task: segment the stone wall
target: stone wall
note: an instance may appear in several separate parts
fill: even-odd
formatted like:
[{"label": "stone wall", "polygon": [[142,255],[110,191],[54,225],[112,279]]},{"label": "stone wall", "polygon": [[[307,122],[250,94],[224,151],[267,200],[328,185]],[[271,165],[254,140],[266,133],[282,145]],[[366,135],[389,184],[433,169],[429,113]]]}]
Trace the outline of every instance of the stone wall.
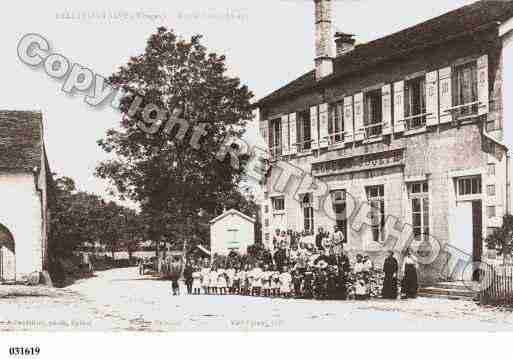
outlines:
[{"label": "stone wall", "polygon": [[39,194],[36,189],[35,176],[30,173],[12,173],[8,174],[0,174],[0,197],[1,201],[0,210],[0,221],[11,233],[14,239],[15,245],[16,275],[16,280],[22,280],[23,277],[33,272],[41,272],[43,268],[42,262],[42,208]]}]

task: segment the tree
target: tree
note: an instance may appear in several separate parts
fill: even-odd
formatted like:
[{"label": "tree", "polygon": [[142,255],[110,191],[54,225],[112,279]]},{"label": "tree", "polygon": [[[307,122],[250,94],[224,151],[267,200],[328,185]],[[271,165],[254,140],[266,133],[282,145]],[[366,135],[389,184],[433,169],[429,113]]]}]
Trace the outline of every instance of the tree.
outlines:
[{"label": "tree", "polygon": [[[120,109],[123,115],[119,129],[112,129],[98,142],[102,149],[114,155],[114,159],[103,162],[97,167],[96,175],[110,182],[122,198],[128,198],[140,204],[143,216],[147,219],[147,230],[149,238],[158,244],[163,237],[171,241],[183,241],[183,235],[188,223],[196,223],[201,210],[211,216],[225,207],[226,193],[236,193],[248,156],[239,157],[239,167],[232,166],[230,155],[221,161],[215,156],[230,137],[242,138],[247,121],[252,120],[251,101],[252,95],[239,79],[226,76],[225,57],[207,51],[200,43],[201,35],[193,36],[189,41],[179,40],[171,30],[161,27],[149,39],[144,53],[131,59],[108,79],[111,84],[123,88],[127,94],[121,101]],[[160,111],[153,111],[151,119],[143,109],[153,104],[164,111],[164,117],[159,117]],[[169,115],[180,112],[185,122],[174,126]],[[205,131],[198,142],[197,131],[200,127]],[[142,100],[138,107],[133,110],[139,96]],[[153,130],[147,131],[150,122]]]},{"label": "tree", "polygon": [[[74,251],[88,244],[94,245],[97,241],[106,245],[112,253],[118,248],[121,239],[127,238],[129,234],[135,238],[135,231],[140,232],[140,228],[129,224],[134,222],[138,224],[140,220],[138,215],[135,211],[119,205],[114,202],[107,202],[98,196],[81,191],[77,191],[73,179],[66,177],[58,177],[55,182],[55,199],[52,210],[50,232],[52,246],[51,251],[55,258],[66,258],[72,255]],[[122,215],[126,215],[129,220],[127,224]]]},{"label": "tree", "polygon": [[126,208],[120,215],[122,218],[124,223],[121,235],[120,248],[121,248],[127,251],[129,257],[129,261],[132,262],[132,254],[138,249],[144,234],[144,223],[141,217],[137,214],[135,210],[130,209]]},{"label": "tree", "polygon": [[496,249],[498,255],[502,255],[504,258],[511,255],[513,252],[513,215],[507,214],[503,217],[503,223],[501,227],[497,229],[491,234],[485,238],[485,242],[486,242],[489,249]]}]

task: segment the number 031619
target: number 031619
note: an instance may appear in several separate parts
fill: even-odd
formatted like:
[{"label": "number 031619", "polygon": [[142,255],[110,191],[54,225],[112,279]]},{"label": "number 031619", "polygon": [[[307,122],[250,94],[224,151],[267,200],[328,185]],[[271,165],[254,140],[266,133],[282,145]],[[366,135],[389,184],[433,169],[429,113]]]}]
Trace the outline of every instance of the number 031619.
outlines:
[{"label": "number 031619", "polygon": [[40,353],[40,348],[36,346],[34,347],[10,347],[9,350],[9,355],[12,356],[38,356]]}]

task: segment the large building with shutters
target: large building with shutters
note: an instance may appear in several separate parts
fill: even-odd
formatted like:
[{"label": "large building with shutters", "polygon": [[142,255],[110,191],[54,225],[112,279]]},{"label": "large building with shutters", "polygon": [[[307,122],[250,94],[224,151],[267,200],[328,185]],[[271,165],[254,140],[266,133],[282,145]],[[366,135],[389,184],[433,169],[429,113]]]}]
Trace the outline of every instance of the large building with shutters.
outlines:
[{"label": "large building with shutters", "polygon": [[[384,228],[390,215],[410,225],[414,245],[432,238],[461,250],[474,260],[482,259],[485,248],[482,238],[500,226],[503,215],[509,212],[511,199],[509,184],[510,174],[507,135],[513,119],[513,3],[508,1],[480,1],[385,37],[363,44],[355,44],[354,35],[331,32],[331,1],[314,0],[315,50],[315,69],[261,99],[257,104],[260,132],[269,147],[271,165],[266,180],[262,218],[264,243],[270,244],[276,229],[316,232],[319,227],[332,231],[334,225],[344,232],[347,241],[346,248],[351,253],[366,251],[379,263],[383,258],[382,247],[371,245],[384,241]],[[291,177],[293,191],[276,185],[283,178],[283,163],[326,186],[328,194],[323,206],[315,206],[316,196],[309,181],[301,181],[298,173]],[[447,266],[447,258],[441,255],[421,268],[421,280],[430,281],[453,277],[456,272]],[[348,197],[373,208],[371,224],[358,232],[351,224]],[[327,213],[326,208],[333,209],[334,216]]]}]

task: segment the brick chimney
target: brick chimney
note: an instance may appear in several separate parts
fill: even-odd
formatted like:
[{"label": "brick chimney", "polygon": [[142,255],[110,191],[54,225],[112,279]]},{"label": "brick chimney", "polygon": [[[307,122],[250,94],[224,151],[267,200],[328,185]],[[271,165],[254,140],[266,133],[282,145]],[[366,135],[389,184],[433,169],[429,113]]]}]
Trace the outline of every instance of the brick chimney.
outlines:
[{"label": "brick chimney", "polygon": [[333,73],[333,50],[331,26],[331,13],[332,7],[331,0],[314,0],[315,8],[315,72],[316,80],[319,80]]},{"label": "brick chimney", "polygon": [[346,53],[351,51],[355,48],[355,44],[356,40],[353,37],[355,36],[352,34],[348,34],[340,32],[336,32],[335,35],[336,52],[336,56],[339,56]]}]

